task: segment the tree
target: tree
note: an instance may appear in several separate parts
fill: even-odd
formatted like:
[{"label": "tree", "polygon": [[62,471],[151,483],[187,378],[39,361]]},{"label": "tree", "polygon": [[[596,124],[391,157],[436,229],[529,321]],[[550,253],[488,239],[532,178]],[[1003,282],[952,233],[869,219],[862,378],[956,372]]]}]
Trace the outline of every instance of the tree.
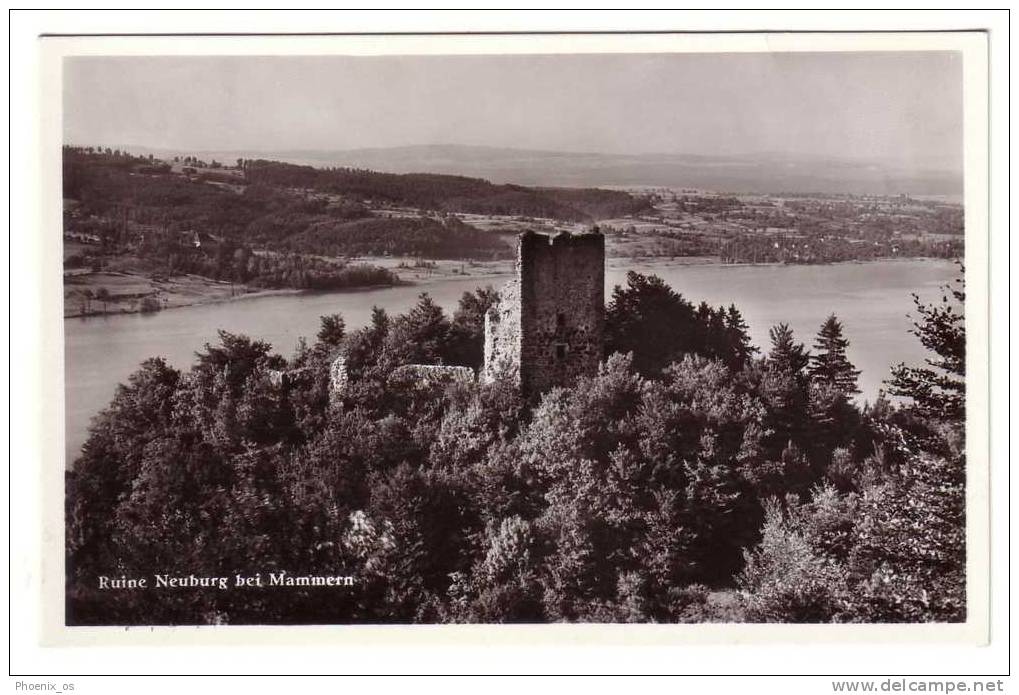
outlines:
[{"label": "tree", "polygon": [[385,345],[385,357],[394,365],[413,363],[433,364],[448,361],[450,342],[449,338],[450,324],[441,307],[426,293],[422,293],[417,304],[407,313],[394,320]]},{"label": "tree", "polygon": [[386,311],[379,307],[373,305],[370,325],[359,330],[347,337],[344,343],[343,350],[349,375],[355,379],[359,377],[366,371],[377,364],[381,356],[382,348],[389,334],[391,321]]},{"label": "tree", "polygon": [[[813,542],[811,530],[815,523],[817,497],[811,505],[800,506],[794,498],[787,500],[785,509],[776,499],[767,501],[761,543],[752,551],[745,551],[745,567],[737,578],[741,591],[739,595],[747,620],[754,622],[814,623],[839,621],[844,615],[849,592],[846,567],[834,558],[828,557]],[[816,496],[822,498],[828,491],[817,491]]]},{"label": "tree", "polygon": [[894,470],[885,483],[871,487],[862,496],[852,537],[853,544],[847,563],[859,582],[852,593],[856,619],[871,622],[963,622],[966,617],[966,529],[965,454],[957,450],[945,456],[923,452],[906,451],[906,461]]},{"label": "tree", "polygon": [[337,346],[341,344],[345,336],[345,322],[340,314],[334,314],[321,317],[321,327],[317,335],[319,341],[330,346]]},{"label": "tree", "polygon": [[180,383],[180,374],[158,358],[145,361],[126,383],[118,386],[113,400],[91,423],[88,440],[67,475],[66,505],[67,523],[68,617],[77,622],[92,620],[118,620],[110,611],[110,601],[97,598],[94,589],[97,576],[118,565],[126,554],[123,547],[113,541],[114,531],[120,523],[118,508],[129,494],[142,468],[147,451],[161,439],[172,421],[173,400]]},{"label": "tree", "polygon": [[832,313],[822,325],[814,345],[815,353],[810,358],[809,374],[812,382],[832,387],[846,396],[860,393],[856,383],[860,372],[848,360],[846,352],[849,342],[843,335],[843,326]]},{"label": "tree", "polygon": [[[765,360],[754,365],[745,372],[748,376],[756,376],[755,391],[766,403],[765,432],[763,438],[766,456],[770,461],[783,462],[779,469],[784,471],[795,457],[787,457],[785,453],[793,442],[806,446],[806,432],[809,421],[808,406],[810,401],[809,380],[806,370],[810,358],[802,343],[796,343],[791,329],[785,323],[770,328],[772,346]],[[784,484],[788,485],[788,479],[784,479]]]},{"label": "tree", "polygon": [[754,353],[758,352],[758,348],[752,345],[748,332],[749,328],[736,306],[732,303],[725,311],[725,324],[728,335],[728,339],[730,354],[726,362],[735,368],[742,368],[751,358]]},{"label": "tree", "polygon": [[627,287],[615,287],[606,310],[606,352],[632,353],[634,367],[644,376],[659,376],[667,366],[689,354],[721,359],[733,369],[739,370],[757,349],[751,345],[742,316],[734,307],[714,309],[704,304],[696,308],[657,276],[647,276],[632,271],[627,274]]},{"label": "tree", "polygon": [[483,363],[484,324],[486,312],[499,302],[499,293],[490,286],[485,288],[479,288],[472,292],[465,292],[462,296],[450,326],[450,361],[455,364],[469,366],[477,370],[481,368]]},{"label": "tree", "polygon": [[263,341],[253,340],[243,335],[232,334],[221,329],[218,333],[220,340],[220,345],[205,344],[204,352],[196,352],[196,363],[193,371],[199,379],[208,380],[217,376],[222,376],[233,395],[238,395],[248,378],[260,368],[281,368],[285,362],[279,356],[271,354],[271,346]]},{"label": "tree", "polygon": [[96,290],[95,298],[103,303],[103,312],[105,313],[107,310],[107,304],[111,298],[111,294],[106,287],[101,287]]},{"label": "tree", "polygon": [[471,583],[460,580],[460,586],[454,585],[454,590],[462,587],[476,595],[466,596],[472,609],[454,617],[471,622],[541,622],[544,618],[541,602],[541,589],[536,575],[540,565],[536,560],[535,533],[530,522],[516,515],[501,520],[497,527],[493,522],[486,530],[485,539],[487,547],[484,557],[474,570]]},{"label": "tree", "polygon": [[82,301],[82,313],[86,314],[90,313],[91,309],[91,300],[95,297],[94,293],[91,289],[87,288],[81,291]]},{"label": "tree", "polygon": [[811,360],[802,343],[795,343],[792,329],[784,322],[770,328],[769,334],[772,344],[767,358],[776,368],[795,375],[801,373],[803,369],[807,367]]},{"label": "tree", "polygon": [[965,303],[964,275],[955,280],[956,287],[944,286],[940,304],[923,304],[915,293],[913,299],[918,315],[912,331],[926,348],[934,352],[936,357],[926,359],[927,367],[908,367],[901,363],[892,369],[892,378],[888,382],[891,394],[911,399],[913,408],[923,416],[940,420],[965,421],[965,364],[966,348],[965,319],[960,309]]}]

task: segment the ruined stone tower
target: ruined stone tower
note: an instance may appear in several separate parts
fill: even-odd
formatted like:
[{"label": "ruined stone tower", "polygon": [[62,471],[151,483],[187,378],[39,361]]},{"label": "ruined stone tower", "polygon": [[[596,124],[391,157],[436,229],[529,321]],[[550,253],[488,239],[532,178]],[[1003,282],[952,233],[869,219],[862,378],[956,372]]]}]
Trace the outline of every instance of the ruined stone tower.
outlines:
[{"label": "ruined stone tower", "polygon": [[501,375],[516,381],[526,395],[537,395],[555,386],[568,384],[581,375],[595,374],[602,357],[604,321],[604,237],[599,233],[574,235],[562,232],[548,237],[529,231],[519,235],[515,278],[500,293],[500,302],[486,314],[483,379],[490,382]]}]

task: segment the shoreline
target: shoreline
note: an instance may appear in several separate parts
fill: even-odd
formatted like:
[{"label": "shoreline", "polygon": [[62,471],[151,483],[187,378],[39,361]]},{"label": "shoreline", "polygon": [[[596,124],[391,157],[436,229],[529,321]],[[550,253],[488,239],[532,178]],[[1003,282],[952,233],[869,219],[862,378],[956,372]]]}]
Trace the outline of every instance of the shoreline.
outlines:
[{"label": "shoreline", "polygon": [[861,265],[877,263],[938,262],[953,262],[958,259],[943,258],[926,256],[906,257],[893,257],[869,259],[854,259],[834,261],[819,263],[789,263],[777,261],[757,262],[723,263],[715,256],[683,257],[659,257],[637,258],[619,256],[606,258],[607,266],[615,265],[704,266],[731,267],[735,268],[746,267],[806,267],[852,265]]},{"label": "shoreline", "polygon": [[[158,281],[137,273],[114,271],[91,274],[77,273],[70,277],[85,279],[89,282],[70,284],[64,281],[64,319],[80,319],[138,314],[156,314],[176,309],[287,295],[351,293],[406,286],[427,286],[455,279],[475,278],[480,281],[507,277],[512,273],[513,261],[466,261],[438,260],[416,267],[409,264],[420,260],[402,257],[358,257],[347,259],[351,264],[368,264],[388,269],[399,277],[399,283],[367,285],[331,290],[288,288],[255,288],[218,281],[195,275],[182,275],[169,280]],[[77,289],[96,289],[101,286],[117,287],[132,286],[131,295],[113,295],[106,303],[94,298],[89,301],[94,310],[84,311],[81,299],[71,294]],[[142,297],[149,297],[161,301],[159,310],[142,311],[140,301]],[[467,272],[468,267],[476,272]]]},{"label": "shoreline", "polygon": [[[514,261],[463,261],[443,260],[429,261],[434,265],[417,267],[401,265],[412,259],[400,258],[357,258],[350,261],[359,263],[366,262],[393,270],[400,276],[400,284],[369,285],[335,290],[318,290],[291,288],[272,289],[239,287],[198,276],[189,276],[175,288],[173,281],[167,284],[178,290],[184,287],[195,295],[185,297],[170,291],[164,299],[164,305],[157,311],[143,311],[139,308],[119,307],[111,310],[66,312],[69,302],[65,283],[65,308],[64,319],[85,319],[97,317],[137,314],[154,314],[177,309],[278,296],[309,294],[343,294],[406,286],[427,286],[453,280],[493,280],[512,276]],[[883,263],[925,262],[938,261],[951,262],[951,259],[928,257],[909,257],[850,260],[811,264],[788,264],[780,262],[746,263],[723,263],[713,256],[690,256],[633,258],[622,256],[606,256],[606,269],[618,270],[628,266],[650,267],[727,267],[736,268],[781,266],[786,267]],[[120,273],[152,284],[152,279],[139,275]],[[478,272],[465,272],[463,268],[468,267]]]}]

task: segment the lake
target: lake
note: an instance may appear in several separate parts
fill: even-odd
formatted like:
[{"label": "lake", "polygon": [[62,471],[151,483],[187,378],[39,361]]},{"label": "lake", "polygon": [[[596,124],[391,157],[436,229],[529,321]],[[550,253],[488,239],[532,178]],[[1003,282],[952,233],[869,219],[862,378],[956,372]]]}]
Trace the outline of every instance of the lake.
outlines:
[{"label": "lake", "polygon": [[[781,321],[790,324],[799,341],[811,346],[819,326],[830,313],[838,314],[850,343],[847,355],[860,371],[861,400],[873,400],[892,366],[900,362],[920,363],[926,355],[918,340],[909,333],[913,291],[929,302],[939,299],[938,287],[956,277],[957,267],[950,261],[904,260],[813,266],[738,266],[624,262],[612,259],[606,273],[606,295],[614,285],[625,283],[626,270],[657,274],[689,300],[717,305],[734,303],[744,315],[755,344],[767,350],[769,328]],[[162,356],[176,368],[186,368],[206,342],[215,342],[217,328],[266,340],[280,353],[289,357],[301,336],[314,340],[322,314],[341,313],[350,329],[367,324],[373,304],[399,314],[412,306],[424,290],[450,313],[463,293],[481,285],[501,286],[505,279],[454,278],[419,286],[404,286],[343,293],[274,295],[168,310],[153,314],[129,314],[65,319],[65,452],[69,463],[84,444],[90,419],[109,403],[116,389],[147,357]]]}]

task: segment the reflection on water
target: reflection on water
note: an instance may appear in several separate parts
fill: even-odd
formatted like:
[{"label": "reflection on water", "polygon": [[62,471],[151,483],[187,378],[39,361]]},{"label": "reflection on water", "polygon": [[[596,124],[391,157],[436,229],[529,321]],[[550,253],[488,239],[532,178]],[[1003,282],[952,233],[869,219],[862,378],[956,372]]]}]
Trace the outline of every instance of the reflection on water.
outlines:
[{"label": "reflection on water", "polygon": [[[459,278],[419,287],[409,286],[343,293],[270,296],[170,310],[148,315],[137,314],[65,319],[66,454],[71,461],[85,440],[90,419],[112,399],[116,385],[122,382],[148,357],[161,356],[175,367],[186,368],[206,342],[215,342],[218,328],[266,340],[280,353],[290,355],[302,335],[313,341],[322,314],[341,313],[350,329],[367,324],[373,304],[395,314],[409,309],[424,289],[445,309],[451,313],[463,293],[481,285],[501,285],[504,280]],[[691,301],[738,306],[748,324],[755,344],[767,349],[769,326],[785,321],[809,348],[819,326],[830,312],[839,315],[850,343],[848,356],[860,370],[862,398],[873,400],[893,363],[919,363],[925,356],[923,348],[908,331],[911,325],[906,314],[912,310],[911,292],[931,302],[938,297],[936,288],[955,277],[955,265],[944,261],[891,261],[823,266],[783,266],[651,265],[631,264],[628,269],[657,274]],[[608,268],[606,279],[607,296],[614,285],[624,283],[627,269]]]}]

